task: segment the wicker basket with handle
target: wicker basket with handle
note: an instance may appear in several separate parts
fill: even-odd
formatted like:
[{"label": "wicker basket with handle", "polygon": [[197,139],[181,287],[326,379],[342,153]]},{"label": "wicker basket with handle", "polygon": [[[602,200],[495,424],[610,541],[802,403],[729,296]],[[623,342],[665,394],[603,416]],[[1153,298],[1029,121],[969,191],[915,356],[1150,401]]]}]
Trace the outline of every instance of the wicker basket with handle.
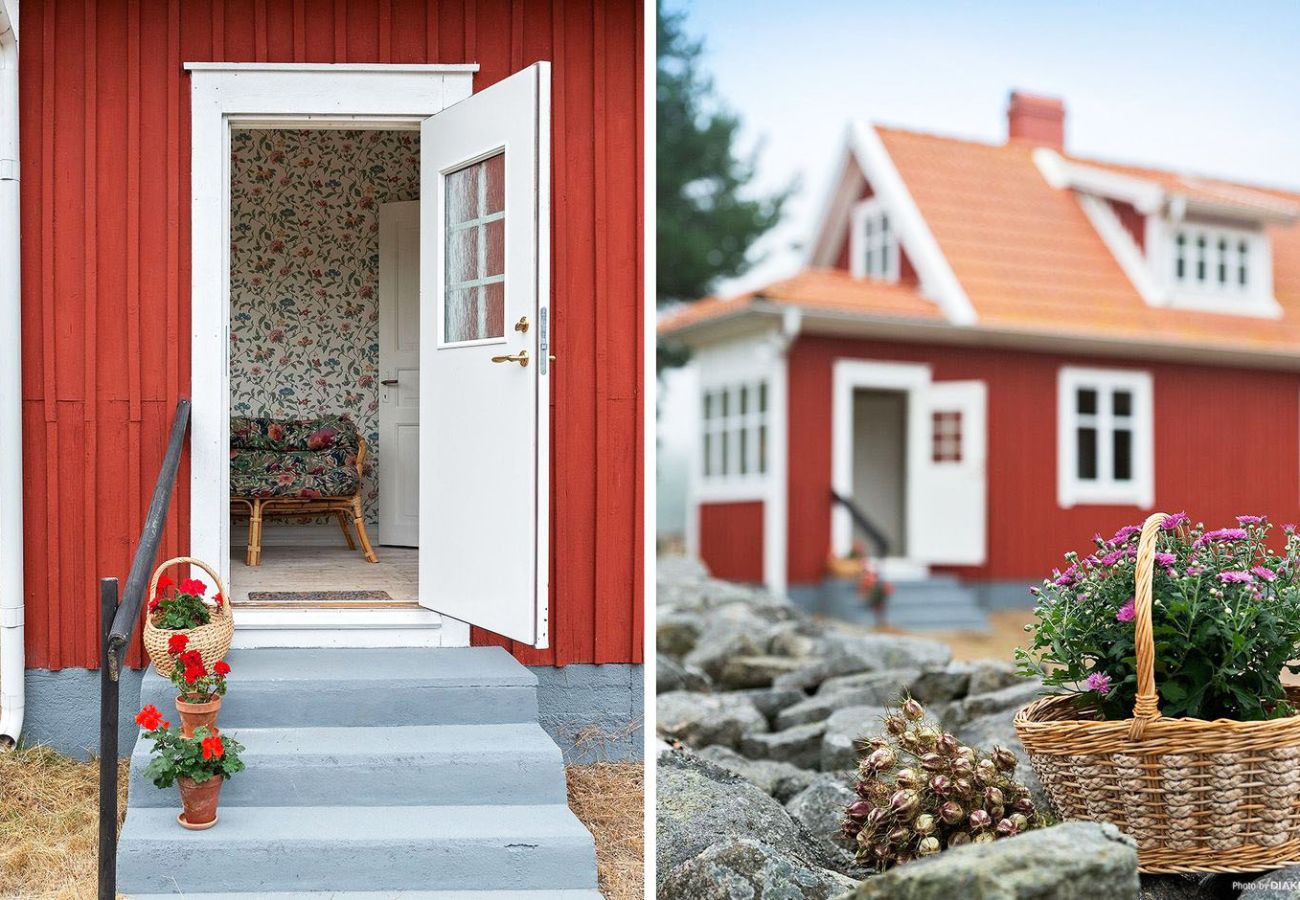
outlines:
[{"label": "wicker basket with handle", "polygon": [[[1132,719],[1103,721],[1096,712],[1076,707],[1072,696],[1045,697],[1019,710],[1013,723],[1036,773],[1063,818],[1112,822],[1137,839],[1140,870],[1152,873],[1233,872],[1273,868],[1300,861],[1300,715],[1258,722],[1161,717],[1154,679],[1155,652],[1152,621],[1152,587],[1156,538],[1165,514],[1150,515],[1142,527],[1136,558],[1135,631],[1138,692]],[[1288,698],[1300,705],[1300,690],[1287,687]]]},{"label": "wicker basket with handle", "polygon": [[159,673],[166,677],[170,675],[174,667],[174,659],[168,652],[168,642],[173,635],[183,634],[188,637],[187,650],[199,650],[205,666],[209,669],[229,651],[233,638],[233,617],[227,592],[217,572],[203,561],[190,557],[176,557],[163,562],[154,571],[150,580],[147,597],[151,599],[155,596],[158,582],[164,571],[173,566],[187,564],[199,567],[211,577],[219,593],[221,603],[212,614],[209,623],[192,629],[168,630],[155,627],[150,614],[146,613],[143,635],[145,648]]}]

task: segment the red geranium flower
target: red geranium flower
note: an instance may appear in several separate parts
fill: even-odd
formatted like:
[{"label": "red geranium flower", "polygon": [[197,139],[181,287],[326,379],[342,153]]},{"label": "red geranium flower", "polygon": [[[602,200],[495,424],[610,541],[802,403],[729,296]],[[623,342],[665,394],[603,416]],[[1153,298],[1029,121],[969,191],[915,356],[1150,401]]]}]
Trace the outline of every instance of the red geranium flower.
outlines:
[{"label": "red geranium flower", "polygon": [[184,672],[184,677],[187,683],[193,685],[198,679],[207,675],[206,669],[200,664],[199,665],[187,666]]},{"label": "red geranium flower", "polygon": [[196,650],[189,650],[179,655],[179,661],[187,667],[202,666],[202,656],[200,651]]},{"label": "red geranium flower", "polygon": [[156,593],[161,594],[163,590],[174,585],[173,580],[165,574],[159,577],[159,579],[157,584]]},{"label": "red geranium flower", "polygon": [[148,609],[152,612],[158,607],[160,600],[157,596],[151,600],[148,605]]},{"label": "red geranium flower", "polygon": [[188,642],[188,636],[184,634],[173,634],[168,641],[168,650],[169,654],[179,654],[183,652]]},{"label": "red geranium flower", "polygon": [[224,676],[230,672],[232,668],[223,660],[216,662],[213,669],[216,674]]},{"label": "red geranium flower", "polygon": [[183,594],[195,595],[201,597],[206,593],[207,585],[199,579],[188,578],[181,581],[178,587],[178,591]]},{"label": "red geranium flower", "polygon": [[166,727],[161,714],[154,705],[150,704],[142,708],[135,718],[135,722],[147,730],[145,731],[152,731],[158,728],[160,724]]},{"label": "red geranium flower", "polygon": [[204,759],[221,758],[224,753],[224,746],[222,740],[219,736],[210,736],[202,739],[201,744],[202,752]]}]

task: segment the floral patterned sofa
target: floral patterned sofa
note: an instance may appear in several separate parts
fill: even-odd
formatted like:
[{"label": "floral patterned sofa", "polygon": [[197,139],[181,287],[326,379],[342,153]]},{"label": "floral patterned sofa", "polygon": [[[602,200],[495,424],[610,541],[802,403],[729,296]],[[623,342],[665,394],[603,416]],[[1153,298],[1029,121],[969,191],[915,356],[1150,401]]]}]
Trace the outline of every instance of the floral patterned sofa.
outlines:
[{"label": "floral patterned sofa", "polygon": [[357,549],[348,523],[349,513],[368,562],[377,561],[365,530],[361,505],[361,489],[366,443],[348,416],[331,415],[308,420],[286,420],[267,417],[233,417],[231,421],[230,455],[231,501],[235,513],[249,515],[249,536],[246,563],[251,566],[260,564],[263,519],[269,516],[295,516],[333,513],[342,529],[350,549]]}]

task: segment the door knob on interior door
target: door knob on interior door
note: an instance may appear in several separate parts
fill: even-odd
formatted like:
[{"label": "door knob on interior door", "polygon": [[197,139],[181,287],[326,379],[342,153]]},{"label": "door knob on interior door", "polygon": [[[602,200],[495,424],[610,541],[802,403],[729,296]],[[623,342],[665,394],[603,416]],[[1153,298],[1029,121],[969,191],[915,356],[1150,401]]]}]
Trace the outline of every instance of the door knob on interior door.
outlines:
[{"label": "door knob on interior door", "polygon": [[398,384],[398,379],[394,378],[392,379],[385,379],[380,382],[382,386],[390,386]]},{"label": "door knob on interior door", "polygon": [[523,367],[527,367],[529,363],[529,355],[526,349],[519,352],[518,354],[493,356],[490,360],[494,363],[500,363],[517,362]]}]

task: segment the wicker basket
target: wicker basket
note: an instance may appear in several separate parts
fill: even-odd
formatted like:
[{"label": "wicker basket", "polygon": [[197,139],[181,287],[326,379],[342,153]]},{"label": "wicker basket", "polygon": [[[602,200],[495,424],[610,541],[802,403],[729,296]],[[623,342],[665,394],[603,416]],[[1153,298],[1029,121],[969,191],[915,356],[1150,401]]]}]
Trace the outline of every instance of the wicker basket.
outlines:
[{"label": "wicker basket", "polygon": [[151,616],[146,612],[143,634],[145,648],[159,674],[169,677],[174,667],[174,659],[168,652],[168,641],[175,634],[185,634],[189,639],[186,650],[199,650],[205,666],[209,669],[226,655],[232,643],[234,628],[228,593],[217,572],[203,561],[189,557],[177,557],[165,561],[155,569],[150,580],[147,597],[154,598],[159,579],[165,570],[174,565],[187,564],[201,568],[213,579],[220,596],[220,606],[212,615],[209,623],[192,629],[167,630],[154,627]]},{"label": "wicker basket", "polygon": [[[1278,867],[1300,861],[1300,716],[1264,721],[1205,720],[1161,717],[1155,688],[1152,619],[1152,577],[1156,538],[1164,513],[1148,517],[1142,528],[1136,559],[1135,627],[1138,691],[1132,719],[1104,721],[1095,712],[1075,707],[1072,697],[1045,697],[1019,710],[1013,723],[1039,778],[1063,818],[1112,822],[1137,839],[1140,870],[1151,873],[1236,872]],[[1287,688],[1288,697],[1300,704],[1300,690]]]}]

